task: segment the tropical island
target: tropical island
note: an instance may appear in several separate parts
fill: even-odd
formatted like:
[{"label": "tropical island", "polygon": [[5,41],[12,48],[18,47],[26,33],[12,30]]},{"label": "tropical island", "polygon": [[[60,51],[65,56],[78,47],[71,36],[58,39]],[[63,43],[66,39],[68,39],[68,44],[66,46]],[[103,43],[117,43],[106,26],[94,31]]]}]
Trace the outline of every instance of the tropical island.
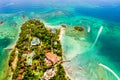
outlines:
[{"label": "tropical island", "polygon": [[74,29],[78,31],[84,31],[84,28],[80,26],[75,26]]},{"label": "tropical island", "polygon": [[11,80],[70,80],[68,76],[67,76],[65,71],[62,65],[63,62],[65,62],[63,59],[63,57],[61,45],[59,35],[60,37],[60,30],[62,29],[54,28],[46,28],[44,24],[41,21],[37,20],[31,19],[22,24],[21,29],[18,40],[17,41],[15,46],[12,50],[10,54],[9,61],[9,75]]}]

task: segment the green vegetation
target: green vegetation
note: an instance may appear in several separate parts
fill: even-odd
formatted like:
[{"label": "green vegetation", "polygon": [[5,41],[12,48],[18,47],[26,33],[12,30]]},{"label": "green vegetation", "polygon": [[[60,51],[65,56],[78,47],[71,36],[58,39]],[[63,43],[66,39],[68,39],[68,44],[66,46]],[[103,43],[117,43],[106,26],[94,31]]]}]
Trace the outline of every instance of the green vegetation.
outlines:
[{"label": "green vegetation", "polygon": [[66,28],[66,25],[64,24],[60,25],[65,28]]},{"label": "green vegetation", "polygon": [[[69,78],[67,77],[63,67],[62,67],[61,63],[55,64],[56,65],[52,64],[51,66],[47,66],[45,60],[46,56],[44,55],[48,52],[52,52],[56,55],[62,60],[62,50],[58,35],[59,35],[60,31],[60,29],[55,29],[56,31],[56,33],[52,33],[51,31],[47,29],[43,23],[38,20],[31,19],[31,20],[26,21],[23,25],[22,23],[21,32],[19,35],[19,37],[16,43],[15,48],[11,53],[9,61],[9,66],[11,70],[12,68],[11,72],[13,72],[12,79],[13,80],[40,80],[40,79],[48,69],[55,68],[55,67],[57,68],[57,72],[56,72],[55,76],[54,76],[49,80],[69,80]],[[35,40],[32,44],[33,39],[38,39],[40,42],[36,44],[35,45]],[[16,54],[17,56],[18,54],[18,61],[15,61]],[[17,65],[13,70],[13,66],[15,65],[15,63],[12,62],[16,62],[16,65]]]},{"label": "green vegetation", "polygon": [[9,66],[11,66],[13,61],[14,61],[16,55],[15,54],[15,50],[12,50],[11,55],[9,61]]},{"label": "green vegetation", "polygon": [[84,28],[79,26],[75,26],[74,29],[78,31],[84,31]]},{"label": "green vegetation", "polygon": [[56,66],[57,68],[57,72],[55,76],[50,79],[51,80],[71,80],[69,78],[65,76],[66,74],[64,69],[62,65],[60,64]]}]

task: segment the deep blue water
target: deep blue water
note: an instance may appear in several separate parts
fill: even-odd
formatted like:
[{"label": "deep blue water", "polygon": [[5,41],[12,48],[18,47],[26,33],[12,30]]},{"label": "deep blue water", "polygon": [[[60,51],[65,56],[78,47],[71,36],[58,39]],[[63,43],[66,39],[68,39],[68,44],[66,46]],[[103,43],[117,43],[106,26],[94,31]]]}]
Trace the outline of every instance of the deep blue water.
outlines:
[{"label": "deep blue water", "polygon": [[[84,7],[78,6],[74,6],[74,10],[76,14],[77,13],[79,15],[83,14],[82,15],[94,17],[102,19],[111,21],[120,22],[120,14],[119,16],[120,10],[120,6],[111,6],[113,7],[109,6],[94,8]],[[26,11],[24,12],[27,13],[34,11],[32,12],[42,13],[53,10],[58,9],[63,9],[63,10],[68,7],[63,8],[65,7],[56,7],[48,5],[32,5],[26,4],[28,5],[17,5],[9,6],[3,7],[5,6],[0,7],[0,13],[14,13],[22,11]]]},{"label": "deep blue water", "polygon": [[54,9],[54,7],[51,8],[51,6],[39,5],[15,5],[11,6],[5,6],[4,8],[4,6],[0,8],[0,13],[16,13],[21,11],[25,11],[25,13],[34,12],[42,13],[50,10]]},{"label": "deep blue water", "polygon": [[120,22],[120,6],[114,7],[109,7],[111,6],[107,7],[95,8],[90,8],[80,7],[76,7],[75,12],[76,10],[76,13],[84,15],[98,18],[106,20],[110,20],[108,21],[112,20],[110,21]]}]

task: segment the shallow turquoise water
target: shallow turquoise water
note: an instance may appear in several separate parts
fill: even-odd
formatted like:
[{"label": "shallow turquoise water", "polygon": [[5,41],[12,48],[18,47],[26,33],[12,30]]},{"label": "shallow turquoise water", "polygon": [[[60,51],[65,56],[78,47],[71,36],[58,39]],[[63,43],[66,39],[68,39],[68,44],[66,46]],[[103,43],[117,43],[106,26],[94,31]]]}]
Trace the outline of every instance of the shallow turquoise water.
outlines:
[{"label": "shallow turquoise water", "polygon": [[[120,48],[120,39],[119,34],[120,36],[120,27],[119,29],[120,24],[114,21],[110,21],[107,19],[100,19],[93,17],[81,14],[79,14],[80,12],[76,13],[76,9],[75,7],[59,8],[55,9],[51,7],[47,8],[41,8],[38,7],[34,9],[35,8],[22,8],[18,7],[16,8],[12,7],[12,9],[11,8],[7,8],[3,9],[3,13],[2,11],[0,15],[0,20],[5,22],[4,23],[0,25],[0,60],[1,58],[0,64],[1,62],[0,69],[0,80],[2,79],[2,75],[5,75],[5,70],[7,67],[7,61],[9,54],[8,52],[4,51],[4,48],[7,47],[14,42],[18,35],[21,24],[30,18],[39,19],[46,23],[46,26],[57,26],[62,24],[66,24],[68,27],[63,37],[63,43],[62,41],[63,47],[63,51],[66,58],[66,59],[71,60],[71,63],[66,66],[72,66],[72,67],[76,66],[75,69],[79,68],[80,67],[85,69],[81,70],[74,70],[73,68],[73,75],[72,73],[73,80],[80,80],[78,79],[87,80],[117,80],[112,73],[102,67],[99,66],[99,62],[107,66],[111,69],[119,76],[120,76],[120,60],[119,56]],[[82,26],[85,28],[85,32],[81,33],[74,31],[73,30],[73,26],[77,26],[76,25]],[[94,43],[97,36],[100,28],[102,25],[103,27],[103,28],[95,44]],[[12,10],[13,11],[10,12],[4,9]],[[86,32],[88,31],[88,27],[90,27],[90,32]],[[22,17],[24,14],[25,18]],[[72,64],[74,64],[74,66],[71,65]]]}]

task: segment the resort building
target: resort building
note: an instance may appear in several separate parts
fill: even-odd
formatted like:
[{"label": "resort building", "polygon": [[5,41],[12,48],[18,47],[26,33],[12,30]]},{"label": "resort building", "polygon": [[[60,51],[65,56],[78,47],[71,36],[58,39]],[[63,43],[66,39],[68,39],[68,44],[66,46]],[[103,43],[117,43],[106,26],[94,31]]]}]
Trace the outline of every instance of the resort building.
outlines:
[{"label": "resort building", "polygon": [[22,80],[23,76],[22,74],[18,74],[17,80]]},{"label": "resort building", "polygon": [[32,52],[31,50],[27,50],[22,53],[27,54],[28,54]]},{"label": "resort building", "polygon": [[46,58],[45,57],[45,61],[47,66],[51,66],[52,64],[52,62]]},{"label": "resort building", "polygon": [[60,61],[60,58],[56,55],[51,52],[46,53],[45,55],[48,61],[49,60],[50,61],[54,64],[55,64]]},{"label": "resort building", "polygon": [[23,73],[24,72],[24,68],[20,68],[19,71],[19,73]]},{"label": "resort building", "polygon": [[31,42],[31,46],[39,45],[40,43],[40,42],[39,38],[35,37],[34,37]]},{"label": "resort building", "polygon": [[27,58],[26,62],[28,65],[32,65],[33,55],[34,57],[35,53],[34,51],[32,52],[31,53],[27,55]]},{"label": "resort building", "polygon": [[42,79],[40,80],[44,79],[42,80],[48,80],[56,74],[56,70],[53,68],[48,70],[47,70],[42,77]]}]

